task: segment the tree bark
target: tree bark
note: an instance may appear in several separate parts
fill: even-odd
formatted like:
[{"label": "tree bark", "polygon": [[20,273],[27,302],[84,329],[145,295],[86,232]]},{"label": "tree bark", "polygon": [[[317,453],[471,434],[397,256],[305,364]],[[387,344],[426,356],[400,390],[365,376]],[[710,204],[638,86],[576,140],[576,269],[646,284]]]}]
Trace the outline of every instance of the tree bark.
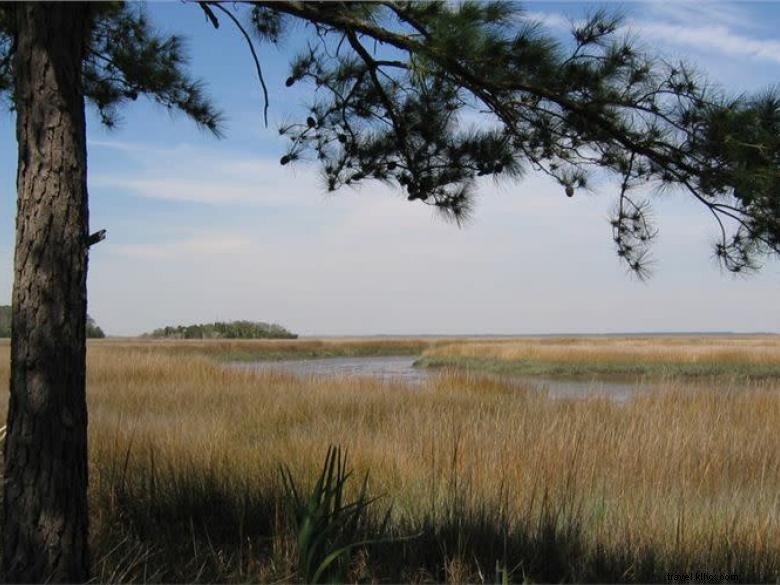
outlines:
[{"label": "tree bark", "polygon": [[10,582],[84,582],[88,577],[87,538],[87,416],[85,390],[85,337],[88,216],[86,180],[86,142],[84,100],[80,78],[90,10],[86,4],[23,3],[15,5],[17,42],[14,64],[18,151],[16,242],[14,269],[10,398],[4,456],[3,578]]}]

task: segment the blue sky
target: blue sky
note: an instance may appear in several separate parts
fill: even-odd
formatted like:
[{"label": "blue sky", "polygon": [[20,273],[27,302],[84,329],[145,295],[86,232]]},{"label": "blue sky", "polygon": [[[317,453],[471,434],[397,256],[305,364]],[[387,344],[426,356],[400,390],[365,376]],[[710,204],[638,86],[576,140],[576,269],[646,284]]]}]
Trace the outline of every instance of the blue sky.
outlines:
[{"label": "blue sky", "polygon": [[[722,273],[712,258],[711,243],[717,233],[704,210],[677,193],[653,197],[660,235],[654,250],[654,277],[644,283],[627,276],[614,253],[607,217],[616,193],[614,184],[568,200],[557,185],[532,174],[517,184],[483,184],[474,220],[461,230],[436,218],[426,206],[410,203],[388,188],[375,185],[325,195],[313,163],[283,168],[277,162],[286,147],[276,128],[307,104],[309,87],[285,88],[289,58],[305,34],[299,27],[281,48],[259,47],[271,97],[269,129],[262,126],[262,103],[251,60],[242,39],[225,23],[215,32],[196,6],[177,3],[148,4],[147,10],[160,29],[187,35],[193,73],[207,81],[210,94],[227,115],[227,137],[219,141],[185,120],[141,99],[125,110],[120,128],[107,132],[90,113],[88,129],[91,229],[107,228],[109,236],[90,253],[89,311],[110,334],[136,334],[162,325],[243,318],[278,322],[301,334],[598,333],[628,331],[780,331],[780,262],[770,259],[757,277],[738,278]],[[622,12],[639,42],[650,50],[695,64],[730,92],[756,91],[780,82],[780,4],[769,2],[675,2],[611,2],[606,8]],[[14,210],[15,144],[12,114],[0,116],[0,305],[10,301]],[[598,6],[592,3],[526,2],[526,9],[558,35],[569,21]]]}]

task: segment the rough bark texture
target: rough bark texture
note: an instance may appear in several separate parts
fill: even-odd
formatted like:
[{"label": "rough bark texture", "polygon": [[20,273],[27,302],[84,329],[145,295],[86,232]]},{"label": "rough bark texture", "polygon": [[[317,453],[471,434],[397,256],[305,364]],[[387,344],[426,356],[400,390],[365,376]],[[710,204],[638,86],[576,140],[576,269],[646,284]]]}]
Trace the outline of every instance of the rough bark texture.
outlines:
[{"label": "rough bark texture", "polygon": [[85,394],[85,333],[88,213],[87,209],[85,116],[80,74],[89,9],[85,4],[16,4],[17,46],[14,64],[18,150],[16,250],[14,270],[10,399],[5,446],[3,552],[3,577],[9,582],[80,582],[87,579],[87,418]]}]

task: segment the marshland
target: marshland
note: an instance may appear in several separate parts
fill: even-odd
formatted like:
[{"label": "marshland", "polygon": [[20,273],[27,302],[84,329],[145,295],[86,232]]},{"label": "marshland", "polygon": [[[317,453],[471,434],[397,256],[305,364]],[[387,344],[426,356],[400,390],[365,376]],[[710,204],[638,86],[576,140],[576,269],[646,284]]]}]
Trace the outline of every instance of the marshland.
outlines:
[{"label": "marshland", "polygon": [[[350,544],[369,541],[350,548],[332,564],[334,578],[355,582],[661,582],[670,574],[705,572],[723,581],[777,582],[780,568],[780,336],[681,337],[478,338],[408,338],[219,341],[122,339],[94,340],[88,344],[91,546],[96,580],[116,582],[293,582],[303,580],[300,535],[287,477],[304,498],[313,491],[330,446],[339,446],[351,474],[344,484],[346,501],[360,500],[364,477],[367,497]],[[280,369],[235,367],[235,362],[325,357],[411,355],[433,372],[416,384],[385,378],[294,374]],[[652,389],[619,401],[600,393],[565,399],[517,381],[537,375],[574,379],[614,378],[652,384]],[[0,341],[0,391],[7,393],[9,346]]]}]

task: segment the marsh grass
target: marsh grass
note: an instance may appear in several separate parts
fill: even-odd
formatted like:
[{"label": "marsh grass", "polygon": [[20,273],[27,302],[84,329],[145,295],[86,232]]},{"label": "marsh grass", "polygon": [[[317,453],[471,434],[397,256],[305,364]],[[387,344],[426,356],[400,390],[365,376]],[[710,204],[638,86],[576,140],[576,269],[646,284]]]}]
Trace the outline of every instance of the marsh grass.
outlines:
[{"label": "marsh grass", "polygon": [[205,340],[123,339],[116,338],[103,341],[102,349],[107,351],[114,350],[121,352],[132,350],[142,354],[184,356],[203,356],[222,361],[242,361],[298,359],[340,357],[363,357],[405,355],[417,355],[426,349],[444,345],[452,345],[467,341],[465,339],[425,337],[409,338],[301,338],[293,340],[267,339],[243,340]]},{"label": "marsh grass", "polygon": [[660,378],[689,378],[780,379],[780,336],[767,335],[724,337],[585,337],[463,341],[451,344],[443,343],[425,349],[416,364],[421,367],[466,369],[505,375],[535,375],[586,378],[595,376],[633,378],[641,377]]},{"label": "marsh grass", "polygon": [[[153,351],[145,344],[111,342],[89,344],[88,390],[90,425],[92,547],[96,580],[118,582],[299,581],[296,539],[290,528],[278,468],[284,464],[304,491],[313,487],[329,444],[347,448],[356,477],[369,472],[368,493],[394,504],[387,535],[417,537],[355,551],[348,566],[348,580],[399,582],[490,582],[504,569],[512,581],[665,582],[667,573],[705,572],[737,575],[742,582],[776,582],[780,574],[780,385],[775,381],[721,380],[717,386],[667,380],[654,393],[642,393],[621,404],[599,396],[578,400],[549,399],[544,393],[469,373],[444,372],[416,387],[369,379],[298,377],[285,373],[225,368],[211,358],[184,350]],[[8,379],[8,350],[0,345],[0,384]]]}]

